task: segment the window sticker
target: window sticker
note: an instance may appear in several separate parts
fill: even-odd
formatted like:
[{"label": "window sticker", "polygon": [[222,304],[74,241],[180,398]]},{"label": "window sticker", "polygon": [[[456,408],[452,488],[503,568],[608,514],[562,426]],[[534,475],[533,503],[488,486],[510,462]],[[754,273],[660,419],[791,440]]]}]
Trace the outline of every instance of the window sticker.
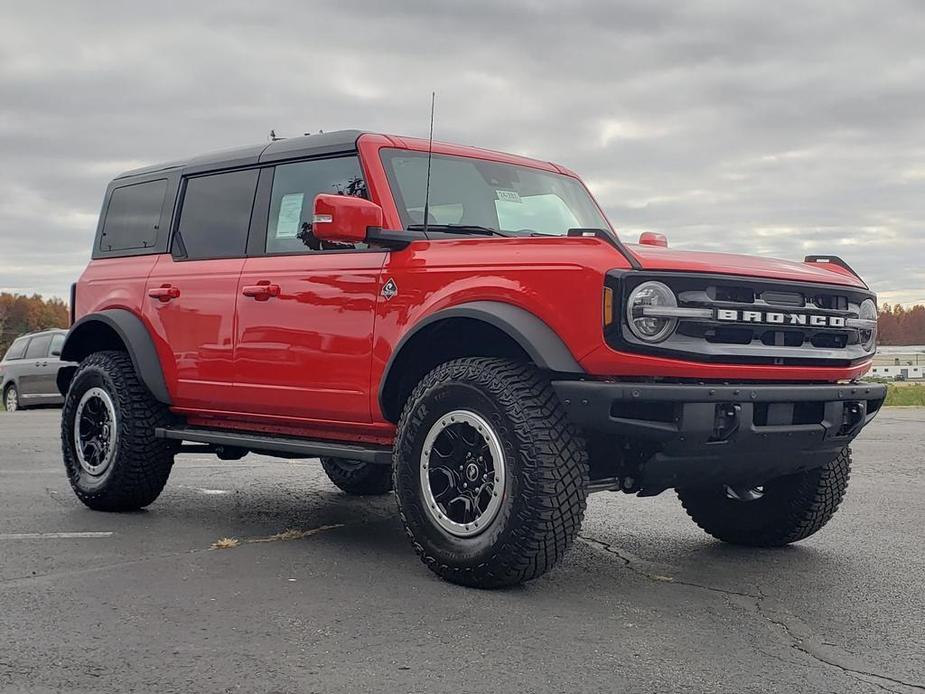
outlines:
[{"label": "window sticker", "polygon": [[275,238],[280,239],[296,238],[300,228],[304,195],[303,193],[291,193],[283,196],[280,204],[280,208],[275,231]]},{"label": "window sticker", "polygon": [[515,191],[500,190],[496,190],[497,199],[500,200],[517,203],[521,203],[522,201],[520,195]]}]

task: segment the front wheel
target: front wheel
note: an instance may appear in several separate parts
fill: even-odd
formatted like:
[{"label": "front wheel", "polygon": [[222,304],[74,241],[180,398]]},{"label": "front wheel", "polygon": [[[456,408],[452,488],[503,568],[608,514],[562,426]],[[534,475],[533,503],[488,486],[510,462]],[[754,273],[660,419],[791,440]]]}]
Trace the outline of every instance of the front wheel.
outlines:
[{"label": "front wheel", "polygon": [[770,480],[763,485],[749,488],[736,488],[723,485],[715,487],[678,490],[678,495],[686,511],[699,527],[717,539],[733,544],[760,547],[777,547],[805,539],[822,528],[835,513],[847,489],[851,464],[851,451],[846,447],[836,458],[821,467]]},{"label": "front wheel", "polygon": [[531,365],[495,358],[465,358],[442,364],[422,379],[408,400],[398,424],[393,463],[396,497],[405,528],[423,562],[440,577],[462,585],[486,588],[515,584],[541,576],[560,559],[579,531],[586,505],[588,465],[585,443],[571,425],[548,381]]},{"label": "front wheel", "polygon": [[108,351],[91,354],[79,366],[68,390],[62,414],[62,445],[64,461],[70,483],[77,497],[91,509],[106,511],[131,511],[147,506],[157,498],[167,481],[174,460],[175,444],[169,440],[154,438],[154,428],[170,423],[170,415],[167,407],[155,399],[137,377],[131,360],[125,352]]},{"label": "front wheel", "polygon": [[15,385],[11,383],[6,389],[4,393],[4,405],[7,412],[14,412],[21,408],[19,401],[18,391]]}]

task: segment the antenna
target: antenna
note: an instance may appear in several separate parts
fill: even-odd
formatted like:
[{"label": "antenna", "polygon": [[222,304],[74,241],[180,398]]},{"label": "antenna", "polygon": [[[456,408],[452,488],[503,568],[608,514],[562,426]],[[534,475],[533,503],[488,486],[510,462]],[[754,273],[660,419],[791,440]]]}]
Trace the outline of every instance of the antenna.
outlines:
[{"label": "antenna", "polygon": [[434,122],[435,102],[435,92],[432,91],[432,98],[430,124],[430,132],[428,146],[428,153],[426,179],[425,198],[423,216],[423,232],[426,237],[428,229],[429,205],[429,195],[431,172],[432,151]]}]

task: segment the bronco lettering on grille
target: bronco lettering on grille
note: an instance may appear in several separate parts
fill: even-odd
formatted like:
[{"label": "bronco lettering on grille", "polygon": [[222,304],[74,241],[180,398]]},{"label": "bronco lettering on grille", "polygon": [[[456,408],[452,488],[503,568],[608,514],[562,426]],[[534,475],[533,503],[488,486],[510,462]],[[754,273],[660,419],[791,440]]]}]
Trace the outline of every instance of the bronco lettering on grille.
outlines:
[{"label": "bronco lettering on grille", "polygon": [[844,328],[846,318],[838,316],[784,312],[767,312],[750,310],[716,309],[715,318],[721,321],[778,325]]}]

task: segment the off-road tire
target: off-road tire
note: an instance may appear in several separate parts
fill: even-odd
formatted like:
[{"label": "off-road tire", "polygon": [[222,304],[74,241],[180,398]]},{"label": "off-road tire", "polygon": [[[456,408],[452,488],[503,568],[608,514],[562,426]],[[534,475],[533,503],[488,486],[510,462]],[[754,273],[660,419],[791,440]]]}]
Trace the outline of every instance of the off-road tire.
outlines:
[{"label": "off-road tire", "polygon": [[323,468],[332,483],[347,494],[356,495],[382,495],[392,490],[392,474],[390,466],[386,465],[322,457],[321,462]]},{"label": "off-road tire", "polygon": [[[139,380],[128,354],[118,351],[104,351],[91,354],[82,361],[75,374],[66,397],[62,415],[62,447],[65,466],[71,486],[78,498],[88,507],[95,510],[116,512],[133,511],[149,505],[159,496],[170,474],[176,449],[173,441],[154,438],[155,427],[170,424],[171,416],[166,406],[156,400]],[[74,418],[82,394],[92,387],[99,387],[106,391],[112,400],[116,411],[116,452],[108,469],[98,477],[91,476],[80,465],[75,451],[74,436]]]},{"label": "off-road tire", "polygon": [[[23,409],[16,386],[12,383],[9,383],[2,393],[2,402],[4,410],[11,412],[15,412]],[[8,409],[7,405],[8,397],[11,392],[15,394],[15,401],[13,410]]]},{"label": "off-road tire", "polygon": [[846,447],[836,458],[821,467],[771,480],[764,484],[764,494],[761,498],[750,501],[731,500],[722,486],[708,489],[682,489],[677,493],[686,511],[698,526],[717,539],[733,544],[757,547],[774,547],[783,546],[806,538],[817,532],[830,520],[840,504],[848,485],[851,462],[851,451]]},{"label": "off-road tire", "polygon": [[[411,394],[400,417],[393,454],[394,487],[402,521],[419,557],[434,573],[451,582],[471,587],[492,588],[533,580],[553,567],[562,557],[578,533],[586,507],[588,464],[585,442],[572,425],[547,379],[531,364],[496,358],[465,358],[441,364],[423,378]],[[423,442],[431,426],[444,414],[462,408],[478,413],[496,432],[503,451],[506,469],[502,505],[486,529],[473,537],[457,537],[440,527],[425,506],[420,473]]]}]

